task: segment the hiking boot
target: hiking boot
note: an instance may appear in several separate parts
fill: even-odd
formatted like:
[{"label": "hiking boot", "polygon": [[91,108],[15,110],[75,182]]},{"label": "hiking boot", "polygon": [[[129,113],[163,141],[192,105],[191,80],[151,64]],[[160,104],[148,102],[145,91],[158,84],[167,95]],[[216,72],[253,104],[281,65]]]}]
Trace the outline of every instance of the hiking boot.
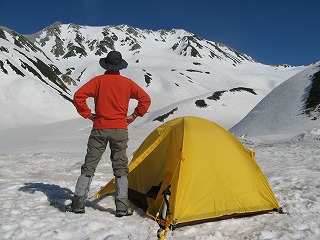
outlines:
[{"label": "hiking boot", "polygon": [[127,210],[117,210],[115,216],[118,217],[130,216],[133,215],[133,209],[130,207],[129,206]]},{"label": "hiking boot", "polygon": [[85,213],[85,206],[86,196],[77,196],[75,195],[73,199],[72,203],[66,206],[65,207],[65,211],[68,212],[72,212],[77,214],[81,214]]},{"label": "hiking boot", "polygon": [[65,207],[65,211],[68,212],[72,212],[78,214],[84,214],[85,212],[85,208],[72,208],[72,204],[67,205]]},{"label": "hiking boot", "polygon": [[127,198],[116,198],[115,201],[116,208],[116,212],[115,216],[118,217],[129,216],[133,214],[133,210],[132,210],[131,206],[130,206]]}]

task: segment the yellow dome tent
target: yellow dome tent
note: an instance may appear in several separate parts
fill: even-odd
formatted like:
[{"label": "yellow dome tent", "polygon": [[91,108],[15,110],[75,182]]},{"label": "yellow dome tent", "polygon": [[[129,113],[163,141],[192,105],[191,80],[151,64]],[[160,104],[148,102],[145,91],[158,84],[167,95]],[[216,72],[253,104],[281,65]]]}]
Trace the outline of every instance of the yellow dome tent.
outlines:
[{"label": "yellow dome tent", "polygon": [[[280,207],[266,178],[254,159],[255,153],[241,144],[239,140],[225,129],[210,121],[196,117],[181,117],[169,121],[156,128],[144,141],[134,154],[133,158],[129,166],[129,200],[146,210],[147,215],[155,219],[163,206],[164,200],[163,191],[171,185],[171,195],[169,201],[169,209],[170,213],[168,220],[170,225],[176,227],[216,219],[261,213],[271,211],[280,211]],[[94,196],[96,198],[114,191],[114,180],[112,180]]]}]

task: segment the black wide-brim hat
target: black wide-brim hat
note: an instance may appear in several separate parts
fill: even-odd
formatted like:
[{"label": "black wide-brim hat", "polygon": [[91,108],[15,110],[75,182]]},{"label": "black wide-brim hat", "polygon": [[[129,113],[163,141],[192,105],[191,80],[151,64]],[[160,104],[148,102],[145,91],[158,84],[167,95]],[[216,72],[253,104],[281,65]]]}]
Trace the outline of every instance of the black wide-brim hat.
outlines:
[{"label": "black wide-brim hat", "polygon": [[101,58],[99,61],[100,66],[103,68],[107,70],[114,71],[118,71],[122,69],[125,69],[128,65],[128,64],[122,57],[121,53],[117,51],[110,51],[107,56],[106,58]]}]

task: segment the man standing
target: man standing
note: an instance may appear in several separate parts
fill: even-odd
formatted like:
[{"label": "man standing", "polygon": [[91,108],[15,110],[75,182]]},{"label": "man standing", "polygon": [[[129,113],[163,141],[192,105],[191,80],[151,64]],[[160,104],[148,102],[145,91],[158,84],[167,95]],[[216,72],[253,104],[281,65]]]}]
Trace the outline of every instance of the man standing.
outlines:
[{"label": "man standing", "polygon": [[[128,64],[122,57],[121,53],[117,51],[110,51],[106,58],[101,58],[99,63],[106,71],[103,75],[97,76],[89,81],[76,91],[74,95],[74,104],[79,114],[86,119],[93,121],[93,128],[89,137],[87,147],[87,153],[85,157],[85,161],[81,168],[81,174],[78,179],[75,189],[74,197],[72,203],[66,207],[66,211],[77,213],[85,213],[85,202],[88,196],[90,185],[97,166],[105,150],[108,143],[111,151],[110,158],[112,162],[113,173],[115,177],[115,187],[116,193],[115,197],[116,213],[117,217],[131,215],[132,211],[128,207],[128,182],[127,178],[128,170],[128,160],[126,152],[128,139],[128,133],[127,126],[135,120],[137,116],[142,117],[147,111],[151,103],[149,95],[131,79],[121,76],[119,70],[126,68]],[[130,99],[135,99],[139,102],[131,115],[127,116],[128,108]],[[94,98],[95,108],[95,113],[92,113],[85,100],[90,97]]]}]

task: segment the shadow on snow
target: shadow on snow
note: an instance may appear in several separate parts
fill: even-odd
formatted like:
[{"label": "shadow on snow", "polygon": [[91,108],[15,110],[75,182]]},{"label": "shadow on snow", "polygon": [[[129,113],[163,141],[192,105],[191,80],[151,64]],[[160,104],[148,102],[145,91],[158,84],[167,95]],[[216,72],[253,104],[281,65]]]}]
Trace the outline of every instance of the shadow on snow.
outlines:
[{"label": "shadow on snow", "polygon": [[25,183],[24,186],[19,188],[19,192],[20,191],[28,193],[33,194],[37,191],[43,192],[46,195],[50,205],[58,209],[59,211],[64,212],[65,207],[64,207],[66,200],[72,199],[73,195],[73,193],[70,189],[66,188],[63,188],[59,186],[54,184],[38,183]]}]

